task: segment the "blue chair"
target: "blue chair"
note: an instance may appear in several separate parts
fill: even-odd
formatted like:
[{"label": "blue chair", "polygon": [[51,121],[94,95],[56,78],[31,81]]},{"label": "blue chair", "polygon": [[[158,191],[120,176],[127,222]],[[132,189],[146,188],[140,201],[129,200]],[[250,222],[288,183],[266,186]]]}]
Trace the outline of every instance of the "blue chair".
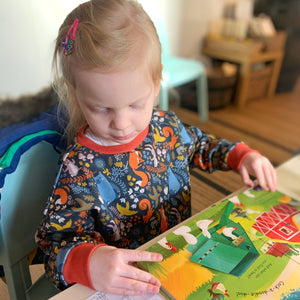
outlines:
[{"label": "blue chair", "polygon": [[203,64],[196,60],[180,57],[172,56],[170,52],[166,30],[163,22],[161,19],[155,24],[159,36],[162,47],[162,58],[163,70],[159,96],[159,108],[163,110],[168,110],[168,89],[170,88],[179,86],[195,80],[196,82],[198,112],[202,123],[208,120],[208,107],[207,78],[205,68]]},{"label": "blue chair", "polygon": [[33,284],[31,279],[27,255],[32,251],[37,248],[35,241],[35,231],[42,218],[42,213],[45,207],[47,199],[50,195],[57,171],[58,159],[60,154],[56,147],[60,146],[61,134],[52,130],[45,130],[24,136],[10,145],[7,150],[2,156],[0,162],[0,263],[4,268],[5,277],[8,288],[9,294],[11,300],[39,300],[48,299],[59,292],[52,283],[48,277],[44,274]]}]

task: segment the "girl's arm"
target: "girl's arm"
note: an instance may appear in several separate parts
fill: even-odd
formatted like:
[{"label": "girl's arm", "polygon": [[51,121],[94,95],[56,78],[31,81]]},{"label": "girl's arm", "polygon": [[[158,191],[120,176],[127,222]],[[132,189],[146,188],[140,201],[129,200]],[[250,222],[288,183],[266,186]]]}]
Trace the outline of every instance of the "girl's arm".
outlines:
[{"label": "girl's arm", "polygon": [[277,181],[276,172],[269,160],[257,151],[252,149],[243,143],[239,142],[231,143],[224,139],[217,139],[211,135],[205,133],[193,126],[184,126],[178,119],[178,123],[181,130],[181,135],[185,143],[186,150],[189,156],[191,166],[196,166],[205,171],[212,172],[218,170],[228,170],[232,169],[237,171],[240,173],[243,183],[248,186],[252,187],[255,183],[250,179],[250,174],[256,176],[259,185],[264,189],[272,191],[276,190]]}]

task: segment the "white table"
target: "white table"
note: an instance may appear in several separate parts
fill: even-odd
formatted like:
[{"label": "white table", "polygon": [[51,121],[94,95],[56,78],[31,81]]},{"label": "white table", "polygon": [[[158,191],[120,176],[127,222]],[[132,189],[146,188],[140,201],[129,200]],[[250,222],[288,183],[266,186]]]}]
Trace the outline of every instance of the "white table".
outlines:
[{"label": "white table", "polygon": [[296,156],[288,160],[288,161],[276,168],[277,172],[278,181],[278,185],[277,190],[283,193],[285,193],[295,199],[300,201],[300,154]]},{"label": "white table", "polygon": [[[300,155],[297,155],[281,165],[276,168],[277,172],[278,180],[278,185],[277,190],[286,194],[300,201]],[[68,299],[77,300],[84,300],[86,299],[95,293],[95,291],[79,284],[76,284],[71,287],[51,298],[51,300],[64,300]],[[152,241],[147,243],[147,247],[149,247],[149,243],[154,242],[163,236],[161,235]],[[166,236],[166,233],[162,234]],[[229,196],[225,197],[228,198]]]}]

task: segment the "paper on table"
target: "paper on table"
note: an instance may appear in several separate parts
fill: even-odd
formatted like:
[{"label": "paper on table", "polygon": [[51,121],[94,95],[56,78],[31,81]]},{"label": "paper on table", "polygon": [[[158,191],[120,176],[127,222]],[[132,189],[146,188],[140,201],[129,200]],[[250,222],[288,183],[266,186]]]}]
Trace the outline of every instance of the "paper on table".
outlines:
[{"label": "paper on table", "polygon": [[277,172],[277,182],[278,180],[277,190],[290,196],[296,200],[300,201],[300,155],[294,157],[283,164],[276,168]]},{"label": "paper on table", "polygon": [[148,293],[141,296],[128,296],[120,295],[108,294],[103,292],[98,292],[100,291],[97,292],[85,300],[159,300],[166,299],[161,296],[157,294],[152,294]]}]

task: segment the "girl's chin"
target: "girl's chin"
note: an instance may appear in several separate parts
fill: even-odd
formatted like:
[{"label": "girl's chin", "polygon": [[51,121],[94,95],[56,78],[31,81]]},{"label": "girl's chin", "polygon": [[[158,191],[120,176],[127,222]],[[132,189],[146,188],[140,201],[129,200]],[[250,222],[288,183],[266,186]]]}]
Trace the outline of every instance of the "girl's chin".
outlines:
[{"label": "girl's chin", "polygon": [[129,135],[125,137],[112,137],[111,139],[107,140],[104,141],[105,145],[108,146],[113,146],[126,144],[131,142],[136,136],[134,135]]}]

